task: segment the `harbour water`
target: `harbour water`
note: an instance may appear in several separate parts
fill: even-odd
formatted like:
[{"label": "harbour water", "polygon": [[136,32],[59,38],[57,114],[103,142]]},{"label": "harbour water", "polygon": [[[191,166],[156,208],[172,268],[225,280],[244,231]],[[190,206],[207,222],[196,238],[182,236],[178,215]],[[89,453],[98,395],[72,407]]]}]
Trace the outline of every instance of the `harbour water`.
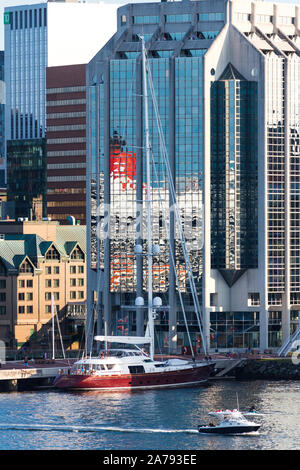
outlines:
[{"label": "harbour water", "polygon": [[[300,422],[299,418],[300,404],[300,382],[296,381],[283,382],[255,381],[218,381],[204,387],[184,389],[113,393],[93,392],[64,392],[51,390],[5,393],[0,393],[0,450],[163,450],[291,450],[300,449]],[[247,410],[254,404],[261,414],[254,419],[263,425],[258,433],[241,436],[223,436],[198,434],[197,425],[209,421],[208,411],[224,408],[236,408],[238,396],[240,410]]]}]

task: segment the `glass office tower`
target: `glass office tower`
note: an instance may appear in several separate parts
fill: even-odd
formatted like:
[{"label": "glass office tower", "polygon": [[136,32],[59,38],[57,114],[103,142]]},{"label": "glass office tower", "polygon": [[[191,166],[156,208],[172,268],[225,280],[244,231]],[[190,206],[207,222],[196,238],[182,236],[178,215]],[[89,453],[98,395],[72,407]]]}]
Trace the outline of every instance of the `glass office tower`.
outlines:
[{"label": "glass office tower", "polygon": [[[104,44],[110,34],[108,19],[114,13],[116,7],[74,2],[57,2],[52,0],[30,5],[23,5],[4,8],[5,50],[6,63],[5,72],[6,94],[6,116],[5,120],[7,149],[7,175],[8,199],[15,204],[15,212],[9,215],[16,217],[29,217],[33,208],[32,204],[33,198],[38,197],[42,206],[39,212],[46,216],[46,155],[45,151],[46,127],[46,66],[54,66],[87,63],[96,52],[100,44]],[[43,152],[42,159],[43,165],[39,172],[41,178],[38,183],[39,194],[30,191],[32,175],[36,173],[36,145]],[[15,162],[26,146],[22,162],[24,166],[15,174]],[[22,186],[27,179],[27,192],[22,199]],[[6,170],[5,161],[2,167]]]},{"label": "glass office tower", "polygon": [[5,152],[5,94],[4,71],[4,51],[0,51],[0,158],[0,187],[5,187],[5,170],[1,168],[4,164]]},{"label": "glass office tower", "polygon": [[[118,31],[88,65],[88,168],[87,181],[89,266],[88,307],[91,321],[96,314],[98,331],[128,334],[143,334],[145,323],[143,311],[134,307],[135,298],[142,295],[146,298],[147,269],[143,258],[135,253],[135,244],[146,244],[142,225],[146,187],[141,70],[141,34],[145,37],[147,52],[182,223],[184,229],[203,318],[205,339],[211,350],[235,348],[239,350],[277,348],[286,342],[297,326],[300,303],[298,275],[300,271],[298,211],[299,187],[297,183],[299,152],[299,44],[300,8],[295,4],[285,5],[268,2],[216,0],[185,1],[129,5],[118,9]],[[170,266],[170,255],[174,255],[179,284],[184,300],[194,346],[200,344],[187,275],[172,213],[172,205],[153,108],[150,101],[150,127],[153,156],[152,171],[153,228],[155,241],[160,244],[160,253],[153,258],[154,293],[162,298],[163,308],[157,312],[156,327],[158,333],[156,346],[173,352],[188,344],[174,274]]]}]

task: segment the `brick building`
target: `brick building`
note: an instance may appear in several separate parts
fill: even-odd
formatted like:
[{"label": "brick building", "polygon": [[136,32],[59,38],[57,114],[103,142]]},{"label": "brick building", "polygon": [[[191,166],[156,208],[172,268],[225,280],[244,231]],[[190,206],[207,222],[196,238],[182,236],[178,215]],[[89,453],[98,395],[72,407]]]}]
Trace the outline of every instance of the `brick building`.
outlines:
[{"label": "brick building", "polygon": [[86,280],[85,226],[61,226],[52,221],[44,221],[40,222],[30,221],[17,222],[11,221],[0,221],[0,339],[5,342],[7,346],[20,348],[26,343],[36,347],[40,344],[45,349],[50,348],[51,340],[51,328],[53,312],[57,312],[66,349],[78,340],[78,330],[82,329],[85,316]]}]

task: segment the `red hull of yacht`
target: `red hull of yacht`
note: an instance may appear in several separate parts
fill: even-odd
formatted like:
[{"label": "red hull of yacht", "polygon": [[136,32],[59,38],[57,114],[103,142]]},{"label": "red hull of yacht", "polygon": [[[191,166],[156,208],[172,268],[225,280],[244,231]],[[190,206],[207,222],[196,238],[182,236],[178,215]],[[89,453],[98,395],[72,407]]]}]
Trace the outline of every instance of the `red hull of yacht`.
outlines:
[{"label": "red hull of yacht", "polygon": [[209,364],[196,367],[185,370],[134,374],[125,374],[96,377],[97,376],[75,374],[67,375],[64,374],[57,376],[54,382],[54,387],[61,389],[80,390],[120,390],[157,388],[180,387],[197,385],[206,381],[212,373],[214,369],[214,364]]}]

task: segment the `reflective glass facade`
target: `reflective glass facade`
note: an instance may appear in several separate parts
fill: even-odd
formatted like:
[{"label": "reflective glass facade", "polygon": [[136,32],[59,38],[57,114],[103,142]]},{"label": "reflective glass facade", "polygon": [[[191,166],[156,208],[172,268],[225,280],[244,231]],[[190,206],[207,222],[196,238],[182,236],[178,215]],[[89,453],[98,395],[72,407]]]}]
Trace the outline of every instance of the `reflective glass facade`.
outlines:
[{"label": "reflective glass facade", "polygon": [[[4,51],[0,51],[0,158],[3,159],[5,158],[5,102],[5,98],[4,93],[5,95],[4,72]],[[3,187],[5,184],[5,173],[4,169],[0,169],[0,187]]]},{"label": "reflective glass facade", "polygon": [[9,139],[33,139],[45,137],[45,77],[47,62],[47,4],[41,4],[16,10],[10,12],[10,23],[7,27],[10,32],[6,36],[6,43],[8,62],[10,82],[7,84],[9,93],[8,100],[10,108],[10,132]]},{"label": "reflective glass facade", "polygon": [[7,183],[8,201],[15,202],[15,208],[14,217],[34,217],[32,218],[46,217],[46,148],[44,139],[36,139],[32,140],[20,141],[16,140],[12,141],[7,141],[7,151],[10,156],[7,167]]},{"label": "reflective glass facade", "polygon": [[211,93],[211,221],[212,268],[234,270],[257,268],[258,262],[258,248],[257,193],[258,180],[257,167],[257,83],[238,79],[226,79],[216,81],[212,84]]},{"label": "reflective glass facade", "polygon": [[[151,14],[147,12],[147,3],[138,13],[126,11],[119,12],[121,31],[116,33],[116,38],[123,34],[116,49],[111,50],[109,45],[100,51],[97,66],[89,65],[88,141],[90,178],[87,192],[91,195],[90,214],[90,262],[93,269],[103,270],[104,284],[109,285],[110,297],[104,300],[104,315],[113,317],[113,331],[117,331],[119,319],[129,332],[137,322],[135,309],[131,310],[127,307],[134,305],[136,294],[146,296],[148,273],[146,259],[135,255],[135,246],[138,241],[146,251],[146,185],[142,85],[141,40],[138,35],[143,34],[148,52],[148,61],[164,137],[173,174],[177,199],[199,297],[202,298],[203,246],[202,225],[203,221],[204,115],[203,99],[204,89],[204,56],[209,45],[218,34],[224,23],[225,13],[209,18],[213,22],[208,25],[200,18],[192,5],[169,4],[151,6]],[[165,332],[170,328],[168,307],[170,292],[176,291],[175,280],[170,280],[170,253],[169,232],[175,230],[174,254],[179,284],[187,305],[189,325],[197,327],[187,279],[187,274],[178,232],[170,215],[173,210],[153,103],[150,97],[149,102],[149,121],[152,156],[151,167],[151,186],[153,243],[159,245],[161,252],[153,257],[153,289],[155,295],[160,294],[165,308],[158,322],[158,329]],[[177,322],[178,329],[185,324],[179,308]],[[185,47],[184,40],[193,40],[192,47]],[[157,31],[159,24],[165,24],[165,28]],[[126,314],[120,312],[127,305]],[[164,334],[159,341],[164,344]]]},{"label": "reflective glass facade", "polygon": [[[90,169],[89,191],[94,196],[91,206],[91,265],[103,273],[103,285],[109,285],[109,296],[103,288],[104,317],[116,318],[115,331],[119,320],[124,321],[125,330],[135,332],[138,322],[134,301],[137,294],[146,296],[147,268],[143,260],[134,254],[136,240],[146,248],[143,220],[138,217],[143,210],[146,192],[140,45],[140,33],[144,37],[179,207],[197,289],[205,320],[205,335],[212,348],[278,348],[297,327],[297,312],[300,308],[300,223],[299,219],[300,123],[300,77],[299,46],[300,12],[296,5],[273,5],[267,2],[194,1],[123,6],[119,11],[119,30],[88,66],[90,93]],[[158,312],[157,325],[160,332],[159,343],[164,348],[166,330],[178,332],[177,346],[186,343],[187,338],[180,329],[184,322],[170,265],[170,252],[174,251],[177,274],[191,330],[196,324],[178,233],[174,232],[170,197],[152,105],[150,102],[150,127],[153,156],[151,192],[154,242],[159,242],[160,254],[154,257],[153,277],[155,294],[159,294],[167,308]],[[167,210],[164,214],[157,201],[161,197]]]}]

